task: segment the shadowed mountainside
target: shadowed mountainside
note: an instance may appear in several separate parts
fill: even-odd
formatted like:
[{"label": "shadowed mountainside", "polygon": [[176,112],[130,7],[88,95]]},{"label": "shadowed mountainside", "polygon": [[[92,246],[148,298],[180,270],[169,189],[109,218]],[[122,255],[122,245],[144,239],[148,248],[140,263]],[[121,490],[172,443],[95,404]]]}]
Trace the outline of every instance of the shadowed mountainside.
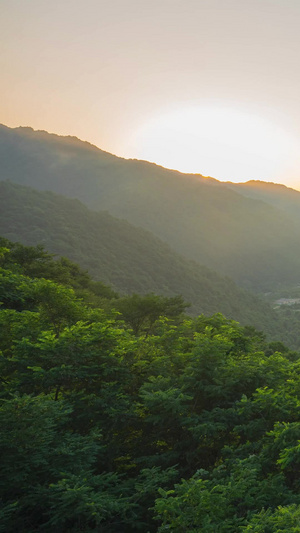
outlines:
[{"label": "shadowed mountainside", "polygon": [[276,335],[279,327],[276,313],[268,305],[252,294],[236,286],[234,282],[192,261],[186,260],[149,232],[131,225],[125,221],[119,220],[104,212],[93,212],[77,200],[68,199],[50,192],[40,192],[30,188],[7,182],[0,182],[0,234],[5,238],[28,245],[43,244],[48,251],[67,257],[89,271],[93,278],[110,284],[121,293],[135,293],[145,294],[151,292],[168,296],[180,294],[193,305],[190,309],[191,314],[223,312],[227,316]]},{"label": "shadowed mountainside", "polygon": [[12,129],[2,126],[0,132],[1,179],[6,179],[42,190],[50,190],[66,196],[79,199],[92,209],[101,210],[105,209],[113,215],[126,220],[135,225],[149,230],[181,254],[231,277],[240,285],[260,291],[277,290],[283,283],[298,284],[300,271],[299,242],[299,223],[282,210],[263,201],[245,196],[242,188],[233,190],[227,185],[200,175],[188,175],[166,169],[146,162],[122,159],[102,151],[91,145],[72,137],[61,137],[43,132],[36,132],[29,128]]}]

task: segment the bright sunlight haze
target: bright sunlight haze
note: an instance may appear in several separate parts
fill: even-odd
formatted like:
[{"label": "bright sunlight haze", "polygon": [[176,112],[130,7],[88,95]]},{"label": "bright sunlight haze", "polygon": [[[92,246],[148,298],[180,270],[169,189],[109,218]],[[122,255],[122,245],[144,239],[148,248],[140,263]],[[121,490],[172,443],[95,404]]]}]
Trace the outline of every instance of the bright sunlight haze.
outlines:
[{"label": "bright sunlight haze", "polygon": [[138,158],[158,163],[168,168],[178,169],[183,172],[197,173],[201,170],[202,175],[217,177],[222,180],[239,181],[249,180],[256,177],[262,180],[275,179],[284,172],[289,165],[289,160],[296,156],[296,144],[293,138],[280,127],[262,118],[238,109],[212,106],[203,107],[187,107],[158,115],[138,129],[130,140],[130,144],[127,149],[128,153],[136,153]]},{"label": "bright sunlight haze", "polygon": [[206,175],[222,180],[243,181],[251,179],[279,182],[300,189],[300,160],[296,146],[300,146],[300,4],[299,0],[154,0],[75,0],[1,0],[0,30],[3,44],[1,51],[1,109],[0,122],[10,127],[26,126],[62,135],[72,135],[121,157],[146,159],[173,169]]}]

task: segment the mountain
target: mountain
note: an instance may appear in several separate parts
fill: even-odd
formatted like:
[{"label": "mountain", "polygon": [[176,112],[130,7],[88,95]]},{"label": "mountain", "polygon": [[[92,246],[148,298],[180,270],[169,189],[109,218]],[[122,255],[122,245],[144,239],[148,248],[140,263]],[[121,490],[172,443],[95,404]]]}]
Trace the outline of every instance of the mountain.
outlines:
[{"label": "mountain", "polygon": [[49,190],[81,201],[94,210],[106,210],[113,215],[152,232],[179,253],[234,279],[241,286],[263,292],[276,290],[287,283],[293,285],[299,282],[300,263],[299,246],[299,225],[296,219],[280,208],[260,199],[248,197],[238,189],[234,190],[227,185],[200,175],[191,175],[165,169],[156,165],[141,161],[122,159],[102,151],[96,147],[72,137],[62,137],[44,132],[36,132],[29,128],[12,129],[2,126],[0,130],[0,144],[1,178],[42,190]]},{"label": "mountain", "polygon": [[189,311],[193,314],[222,312],[229,317],[265,330],[276,336],[279,327],[276,312],[254,295],[236,286],[234,282],[196,263],[185,259],[170,249],[170,247],[143,229],[134,227],[124,220],[119,220],[104,212],[91,211],[79,201],[66,198],[50,192],[43,192],[8,182],[0,182],[0,234],[5,238],[28,245],[35,245],[41,243],[51,252],[67,257],[89,271],[93,278],[113,285],[113,288],[122,293],[135,293],[145,294],[151,292],[168,296],[180,294],[193,305]]},{"label": "mountain", "polygon": [[226,185],[231,189],[247,197],[258,200],[261,200],[283,211],[290,216],[296,219],[297,223],[300,223],[300,192],[284,185],[271,182],[265,182],[257,180],[252,180],[245,183],[236,183],[226,182]]}]

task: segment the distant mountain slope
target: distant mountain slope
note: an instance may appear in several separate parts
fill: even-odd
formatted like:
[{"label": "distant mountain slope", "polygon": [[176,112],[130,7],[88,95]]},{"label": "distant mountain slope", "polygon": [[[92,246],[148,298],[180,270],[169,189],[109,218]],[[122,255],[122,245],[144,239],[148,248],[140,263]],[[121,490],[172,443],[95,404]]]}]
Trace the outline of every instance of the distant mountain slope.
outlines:
[{"label": "distant mountain slope", "polygon": [[186,175],[145,162],[122,159],[104,152],[89,144],[70,137],[61,137],[43,132],[35,132],[29,128],[10,129],[2,126],[0,130],[0,145],[1,179],[7,179],[42,190],[51,190],[60,194],[79,199],[91,208],[99,210],[105,209],[115,216],[126,219],[131,223],[149,230],[184,255],[233,278],[237,282],[245,287],[263,291],[276,289],[288,280],[291,284],[299,282],[300,262],[299,246],[300,242],[299,224],[280,209],[259,200],[250,198],[215,180],[203,178],[199,175]]},{"label": "distant mountain slope", "polygon": [[270,182],[265,182],[257,180],[252,180],[245,183],[233,183],[227,182],[226,185],[231,189],[250,198],[254,199],[261,200],[275,207],[280,209],[290,216],[296,219],[297,223],[300,223],[300,192],[284,185]]},{"label": "distant mountain slope", "polygon": [[180,294],[192,305],[191,311],[193,314],[222,312],[228,317],[239,320],[243,323],[253,325],[274,335],[278,333],[277,315],[268,305],[253,295],[239,288],[230,280],[222,277],[212,271],[193,262],[186,260],[173,251],[165,244],[145,230],[133,227],[129,223],[114,218],[107,213],[91,211],[77,200],[67,199],[50,192],[40,192],[30,188],[6,182],[0,182],[0,234],[8,239],[28,245],[44,244],[47,250],[67,257],[88,269],[93,278],[112,284],[115,289],[124,293],[138,292],[142,294],[153,292],[169,296]]}]

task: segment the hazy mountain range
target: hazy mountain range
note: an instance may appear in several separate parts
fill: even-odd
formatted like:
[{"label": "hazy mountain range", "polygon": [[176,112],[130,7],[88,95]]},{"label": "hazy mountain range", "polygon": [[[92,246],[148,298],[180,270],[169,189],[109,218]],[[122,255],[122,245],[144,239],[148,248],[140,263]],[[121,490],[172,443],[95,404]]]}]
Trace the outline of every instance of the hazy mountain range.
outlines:
[{"label": "hazy mountain range", "polygon": [[134,293],[144,294],[152,292],[167,296],[182,295],[191,305],[189,312],[193,314],[210,314],[220,312],[245,324],[251,324],[276,336],[279,325],[277,316],[267,303],[247,291],[240,288],[231,280],[174,252],[169,246],[146,230],[138,228],[123,220],[116,219],[106,212],[98,212],[90,210],[80,202],[49,192],[43,192],[8,182],[0,182],[0,233],[3,237],[29,245],[43,244],[47,250],[67,257],[88,270],[94,279],[107,283],[120,293]]},{"label": "hazy mountain range", "polygon": [[299,232],[300,226],[300,193],[282,186],[257,182],[242,184],[222,183],[214,179],[171,171],[147,162],[118,158],[74,137],[62,137],[44,132],[36,132],[29,128],[11,129],[1,125],[0,133],[1,180],[7,180],[41,190],[49,190],[71,198],[77,198],[93,210],[105,210],[117,217],[150,231],[182,255],[232,278],[242,286],[260,291],[275,290],[283,286],[298,284],[300,276]]},{"label": "hazy mountain range", "polygon": [[43,244],[49,251],[69,258],[88,270],[94,279],[108,283],[121,294],[139,293],[144,294],[151,292],[167,296],[180,295],[192,305],[188,312],[193,314],[222,312],[226,316],[265,331],[273,339],[283,340],[298,348],[299,313],[283,308],[275,310],[268,303],[245,288],[273,294],[285,288],[294,291],[298,291],[300,267],[299,240],[300,218],[300,193],[281,185],[253,181],[245,184],[222,183],[212,178],[178,173],[147,162],[121,159],[73,137],[62,137],[26,128],[12,129],[0,126],[0,236],[29,245]]}]

